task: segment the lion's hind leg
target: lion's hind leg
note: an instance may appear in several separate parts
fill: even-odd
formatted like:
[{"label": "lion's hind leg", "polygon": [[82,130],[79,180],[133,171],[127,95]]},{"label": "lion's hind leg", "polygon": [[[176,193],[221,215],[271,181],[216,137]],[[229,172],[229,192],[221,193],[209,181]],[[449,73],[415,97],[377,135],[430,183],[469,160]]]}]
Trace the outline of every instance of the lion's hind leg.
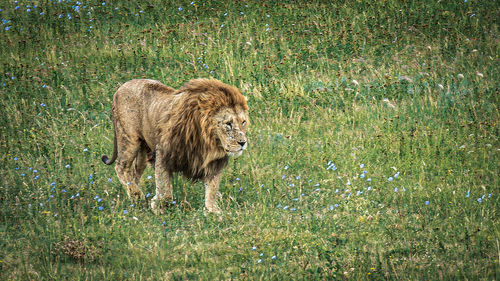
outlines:
[{"label": "lion's hind leg", "polygon": [[141,149],[141,144],[139,140],[137,143],[132,143],[124,139],[122,139],[118,146],[118,156],[117,163],[115,167],[116,172],[119,179],[121,183],[125,186],[128,196],[134,200],[138,199],[143,198],[143,194],[139,187],[139,181],[143,171],[144,171],[145,161],[146,160]]}]

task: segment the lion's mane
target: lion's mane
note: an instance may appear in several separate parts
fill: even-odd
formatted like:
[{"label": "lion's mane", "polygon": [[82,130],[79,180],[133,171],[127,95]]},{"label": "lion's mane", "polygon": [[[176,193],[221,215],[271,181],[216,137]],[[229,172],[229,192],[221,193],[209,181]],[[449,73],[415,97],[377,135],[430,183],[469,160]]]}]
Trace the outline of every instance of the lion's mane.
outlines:
[{"label": "lion's mane", "polygon": [[[225,167],[228,161],[228,157],[218,142],[220,142],[215,136],[213,117],[218,110],[225,107],[232,108],[239,106],[247,112],[248,108],[245,97],[234,87],[213,79],[195,79],[190,81],[174,93],[176,101],[172,104],[170,110],[165,109],[161,117],[162,121],[157,129],[160,135],[161,152],[165,160],[164,164],[173,172],[182,172],[187,178],[195,180],[202,179],[215,175]],[[170,87],[166,87],[165,91],[171,91]]]}]

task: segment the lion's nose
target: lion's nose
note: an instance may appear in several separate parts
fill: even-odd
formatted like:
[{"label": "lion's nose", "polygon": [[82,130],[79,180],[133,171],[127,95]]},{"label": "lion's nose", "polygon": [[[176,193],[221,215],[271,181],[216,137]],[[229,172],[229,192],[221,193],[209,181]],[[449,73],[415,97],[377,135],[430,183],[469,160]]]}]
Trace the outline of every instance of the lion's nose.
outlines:
[{"label": "lion's nose", "polygon": [[246,141],[238,141],[238,143],[241,147],[245,147],[244,146],[246,143]]}]

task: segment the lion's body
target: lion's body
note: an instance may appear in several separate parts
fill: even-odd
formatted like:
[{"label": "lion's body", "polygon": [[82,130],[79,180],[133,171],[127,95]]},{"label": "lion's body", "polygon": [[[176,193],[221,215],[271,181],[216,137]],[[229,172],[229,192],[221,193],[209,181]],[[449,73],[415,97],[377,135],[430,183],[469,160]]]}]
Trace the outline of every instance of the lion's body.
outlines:
[{"label": "lion's body", "polygon": [[[172,200],[170,178],[172,173],[179,172],[190,179],[204,181],[207,185],[207,196],[212,196],[208,191],[210,185],[218,184],[222,170],[226,165],[231,154],[239,155],[246,146],[246,121],[248,117],[248,109],[244,96],[235,88],[216,80],[201,79],[193,80],[178,90],[168,87],[157,81],[144,79],[128,81],[118,89],[113,98],[113,116],[115,135],[114,142],[115,146],[112,159],[108,160],[106,155],[102,160],[109,165],[117,158],[116,172],[121,182],[126,185],[129,196],[141,197],[142,193],[139,188],[139,181],[148,160],[154,165],[157,189],[157,193],[154,199],[153,207],[162,199]],[[217,211],[216,207],[206,203],[208,211]],[[229,130],[225,122],[232,122]]]}]

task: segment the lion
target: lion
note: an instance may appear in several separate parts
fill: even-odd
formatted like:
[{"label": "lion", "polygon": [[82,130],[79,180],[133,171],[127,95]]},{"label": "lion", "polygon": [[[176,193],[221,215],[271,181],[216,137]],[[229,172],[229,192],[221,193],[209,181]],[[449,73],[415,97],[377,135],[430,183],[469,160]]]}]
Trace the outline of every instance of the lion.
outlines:
[{"label": "lion", "polygon": [[221,213],[216,200],[221,196],[218,190],[222,172],[230,157],[239,157],[248,146],[246,134],[249,121],[247,101],[238,89],[214,79],[192,79],[178,90],[169,87],[156,80],[138,79],[125,82],[113,96],[114,151],[111,160],[104,154],[101,159],[107,166],[118,160],[115,169],[119,180],[126,187],[128,197],[136,200],[144,198],[139,185],[141,177],[148,162],[154,167],[156,190],[150,204],[151,208],[155,214],[162,214],[165,206],[174,199],[171,181],[173,173],[181,173],[187,178],[194,181],[203,180],[205,187],[205,209],[212,213]]}]

